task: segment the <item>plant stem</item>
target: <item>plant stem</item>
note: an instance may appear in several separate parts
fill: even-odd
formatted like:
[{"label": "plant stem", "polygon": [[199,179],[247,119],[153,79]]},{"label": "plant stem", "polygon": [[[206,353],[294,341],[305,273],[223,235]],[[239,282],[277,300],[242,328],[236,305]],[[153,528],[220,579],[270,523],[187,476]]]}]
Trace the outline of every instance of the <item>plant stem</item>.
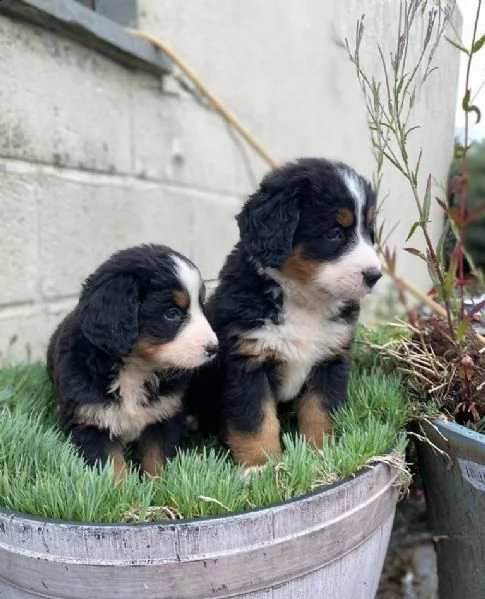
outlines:
[{"label": "plant stem", "polygon": [[[442,298],[445,305],[447,322],[452,338],[455,338],[455,330],[452,319],[452,311],[449,294],[446,291],[446,285],[440,264],[428,231],[427,223],[423,221],[421,228],[427,245],[428,251],[442,290],[443,289]],[[419,195],[416,186],[413,185],[413,192],[419,209]],[[409,173],[409,167],[406,162],[406,166]]]}]

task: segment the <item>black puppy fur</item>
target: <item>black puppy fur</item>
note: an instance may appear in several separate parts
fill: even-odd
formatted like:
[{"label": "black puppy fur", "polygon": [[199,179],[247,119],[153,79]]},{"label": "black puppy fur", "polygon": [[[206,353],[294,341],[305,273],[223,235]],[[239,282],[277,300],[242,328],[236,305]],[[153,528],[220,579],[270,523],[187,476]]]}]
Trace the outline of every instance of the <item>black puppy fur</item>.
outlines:
[{"label": "black puppy fur", "polygon": [[205,291],[198,269],[187,258],[163,245],[144,245],[123,250],[115,254],[98,268],[86,281],[77,306],[60,324],[50,340],[47,356],[47,366],[58,400],[58,412],[61,425],[88,464],[105,463],[108,458],[113,459],[116,478],[127,472],[124,453],[128,445],[132,445],[143,472],[153,476],[157,475],[164,460],[174,454],[184,435],[186,418],[182,400],[193,369],[210,360],[217,348],[217,339],[204,316],[202,307]]},{"label": "black puppy fur", "polygon": [[197,373],[189,394],[191,409],[204,433],[218,434],[229,446],[235,461],[250,467],[265,464],[268,454],[280,454],[280,428],[277,406],[290,401],[296,410],[299,431],[311,442],[320,447],[326,434],[331,432],[330,413],[345,400],[349,367],[348,351],[351,345],[360,308],[359,302],[381,276],[379,260],[373,248],[375,196],[369,184],[346,164],[318,159],[302,159],[271,172],[263,179],[257,192],[251,196],[237,217],[240,239],[221,270],[217,289],[207,303],[206,312],[220,343],[218,359]]}]

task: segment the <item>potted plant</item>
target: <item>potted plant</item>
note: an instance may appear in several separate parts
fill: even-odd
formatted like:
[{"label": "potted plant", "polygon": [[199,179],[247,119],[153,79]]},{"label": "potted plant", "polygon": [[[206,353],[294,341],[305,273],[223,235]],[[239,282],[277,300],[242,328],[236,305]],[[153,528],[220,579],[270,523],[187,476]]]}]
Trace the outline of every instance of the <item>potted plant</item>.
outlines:
[{"label": "potted plant", "polygon": [[[428,4],[420,0],[410,0],[401,4],[401,17],[395,50],[388,56],[378,47],[383,74],[381,79],[369,75],[362,63],[360,50],[365,32],[363,17],[358,23],[355,44],[347,43],[347,48],[366,98],[367,111],[376,161],[375,186],[380,187],[384,164],[390,164],[408,181],[414,202],[416,220],[410,229],[407,242],[420,230],[425,242],[425,251],[410,246],[403,249],[426,264],[432,283],[429,295],[420,297],[430,310],[407,309],[407,324],[398,338],[380,347],[383,356],[397,365],[404,374],[408,392],[419,406],[424,396],[436,409],[434,418],[421,418],[409,431],[417,438],[419,465],[427,500],[438,559],[439,591],[441,599],[476,599],[485,597],[485,579],[480,571],[485,555],[485,533],[482,517],[485,507],[485,438],[483,434],[485,418],[485,340],[480,333],[480,315],[485,306],[483,297],[475,299],[468,297],[473,286],[483,290],[481,275],[469,250],[469,229],[477,226],[485,208],[483,201],[471,207],[469,200],[470,181],[469,162],[474,150],[469,141],[470,118],[480,119],[480,109],[473,103],[474,91],[470,87],[471,64],[485,44],[485,37],[477,32],[481,3],[477,3],[473,37],[468,47],[460,41],[454,2]],[[460,53],[466,55],[466,79],[462,102],[464,119],[463,140],[455,145],[455,163],[449,179],[446,195],[436,199],[444,214],[445,227],[439,240],[435,244],[429,227],[432,199],[433,177],[421,172],[421,150],[415,156],[410,149],[414,127],[413,110],[417,95],[434,70],[434,57],[440,45],[448,42]],[[396,269],[396,252],[388,247],[381,226],[378,242],[386,269],[394,281],[401,299],[406,302],[405,291],[410,286],[398,276]],[[425,23],[421,49],[410,48],[410,31],[421,26]]]},{"label": "potted plant", "polygon": [[400,487],[407,485],[407,471],[403,461],[405,438],[403,427],[409,416],[407,403],[402,400],[400,377],[354,372],[349,388],[350,402],[335,415],[335,438],[319,452],[292,433],[290,421],[283,437],[285,450],[281,459],[247,479],[215,442],[211,446],[196,444],[181,452],[166,466],[159,479],[141,480],[135,472],[118,484],[112,482],[112,465],[99,470],[86,467],[56,425],[55,402],[43,364],[9,364],[6,360],[0,366],[0,593],[11,599],[52,596],[69,599],[96,596],[139,599],[227,597],[231,596],[260,597],[316,596],[324,589],[341,599],[374,598],[389,539]]}]

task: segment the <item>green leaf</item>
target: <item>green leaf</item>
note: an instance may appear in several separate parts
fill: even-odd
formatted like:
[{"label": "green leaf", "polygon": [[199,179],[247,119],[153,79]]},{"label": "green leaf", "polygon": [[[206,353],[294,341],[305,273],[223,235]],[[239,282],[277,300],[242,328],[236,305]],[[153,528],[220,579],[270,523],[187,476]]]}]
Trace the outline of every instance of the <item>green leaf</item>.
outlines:
[{"label": "green leaf", "polygon": [[465,54],[469,55],[469,53],[468,49],[464,47],[464,46],[448,37],[449,36],[444,36],[447,41],[454,47],[460,51],[465,53]]},{"label": "green leaf", "polygon": [[423,253],[419,250],[415,248],[403,248],[404,250],[405,251],[420,258],[421,259],[426,262],[427,261],[426,258]]},{"label": "green leaf", "polygon": [[476,124],[480,122],[481,118],[481,112],[478,106],[470,104],[471,95],[471,91],[472,90],[468,89],[465,94],[462,100],[462,107],[464,111],[468,113],[472,112],[476,114]]},{"label": "green leaf", "polygon": [[457,325],[455,333],[458,341],[462,341],[464,337],[468,328],[469,328],[470,322],[465,318]]},{"label": "green leaf", "polygon": [[429,219],[431,199],[431,175],[429,175],[427,181],[426,190],[423,203],[422,216],[424,221],[428,221]]},{"label": "green leaf", "polygon": [[468,108],[467,112],[472,112],[476,115],[476,119],[475,124],[477,124],[480,122],[481,118],[481,112],[477,105],[472,105]]},{"label": "green leaf", "polygon": [[415,221],[417,222],[414,222],[410,229],[410,230],[406,239],[406,242],[413,236],[418,226],[420,226],[421,222],[419,221]]},{"label": "green leaf", "polygon": [[478,52],[483,46],[485,42],[485,34],[484,34],[475,42],[472,48],[471,54]]},{"label": "green leaf", "polygon": [[406,173],[401,165],[387,152],[383,150],[382,151],[382,152],[386,159],[398,170],[406,177]]},{"label": "green leaf", "polygon": [[413,176],[413,181],[416,186],[417,184],[417,180],[419,172],[422,156],[422,149],[421,147],[419,153],[418,157],[414,171]]},{"label": "green leaf", "polygon": [[410,94],[409,99],[409,110],[412,110],[414,106],[416,98],[416,89],[413,89],[413,92]]},{"label": "green leaf", "polygon": [[382,241],[383,241],[383,237],[384,223],[381,223],[376,229],[375,236],[377,245],[381,245]]},{"label": "green leaf", "polygon": [[451,263],[448,269],[445,273],[444,282],[445,282],[443,292],[444,293],[443,298],[452,296],[454,291],[455,286],[456,272],[456,264]]},{"label": "green leaf", "polygon": [[465,152],[465,149],[463,145],[459,143],[457,143],[455,144],[454,155],[455,159],[459,159],[462,158]]},{"label": "green leaf", "polygon": [[447,218],[443,227],[442,233],[438,241],[436,249],[436,253],[442,263],[444,260],[444,246],[448,236],[451,226],[450,222]]},{"label": "green leaf", "polygon": [[409,134],[416,130],[418,130],[422,127],[418,125],[416,126],[411,127],[406,131],[405,136],[405,140],[407,141]]}]

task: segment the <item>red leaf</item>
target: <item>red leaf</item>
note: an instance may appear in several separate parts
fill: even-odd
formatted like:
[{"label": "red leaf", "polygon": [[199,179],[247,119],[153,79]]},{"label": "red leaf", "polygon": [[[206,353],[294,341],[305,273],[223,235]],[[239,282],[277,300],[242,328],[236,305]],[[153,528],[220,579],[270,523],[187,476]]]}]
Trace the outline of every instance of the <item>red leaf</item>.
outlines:
[{"label": "red leaf", "polygon": [[475,221],[479,217],[481,213],[485,212],[485,202],[480,204],[470,211],[469,211],[465,220],[465,225],[467,225]]},{"label": "red leaf", "polygon": [[458,174],[453,177],[449,183],[448,188],[448,200],[455,194],[460,192],[464,183],[466,183],[467,178],[462,174]]},{"label": "red leaf", "polygon": [[480,311],[485,307],[485,299],[474,305],[471,309],[467,311],[467,317],[472,317]]},{"label": "red leaf", "polygon": [[439,198],[436,198],[437,201],[439,205],[446,213],[450,219],[454,222],[460,227],[464,224],[459,213],[460,212],[455,211]]},{"label": "red leaf", "polygon": [[394,274],[396,265],[396,252],[395,248],[392,252],[389,246],[385,246],[382,251],[386,264],[391,274]]},{"label": "red leaf", "polygon": [[444,201],[437,197],[436,196],[436,200],[440,207],[445,211],[446,211],[450,208],[449,207]]}]

